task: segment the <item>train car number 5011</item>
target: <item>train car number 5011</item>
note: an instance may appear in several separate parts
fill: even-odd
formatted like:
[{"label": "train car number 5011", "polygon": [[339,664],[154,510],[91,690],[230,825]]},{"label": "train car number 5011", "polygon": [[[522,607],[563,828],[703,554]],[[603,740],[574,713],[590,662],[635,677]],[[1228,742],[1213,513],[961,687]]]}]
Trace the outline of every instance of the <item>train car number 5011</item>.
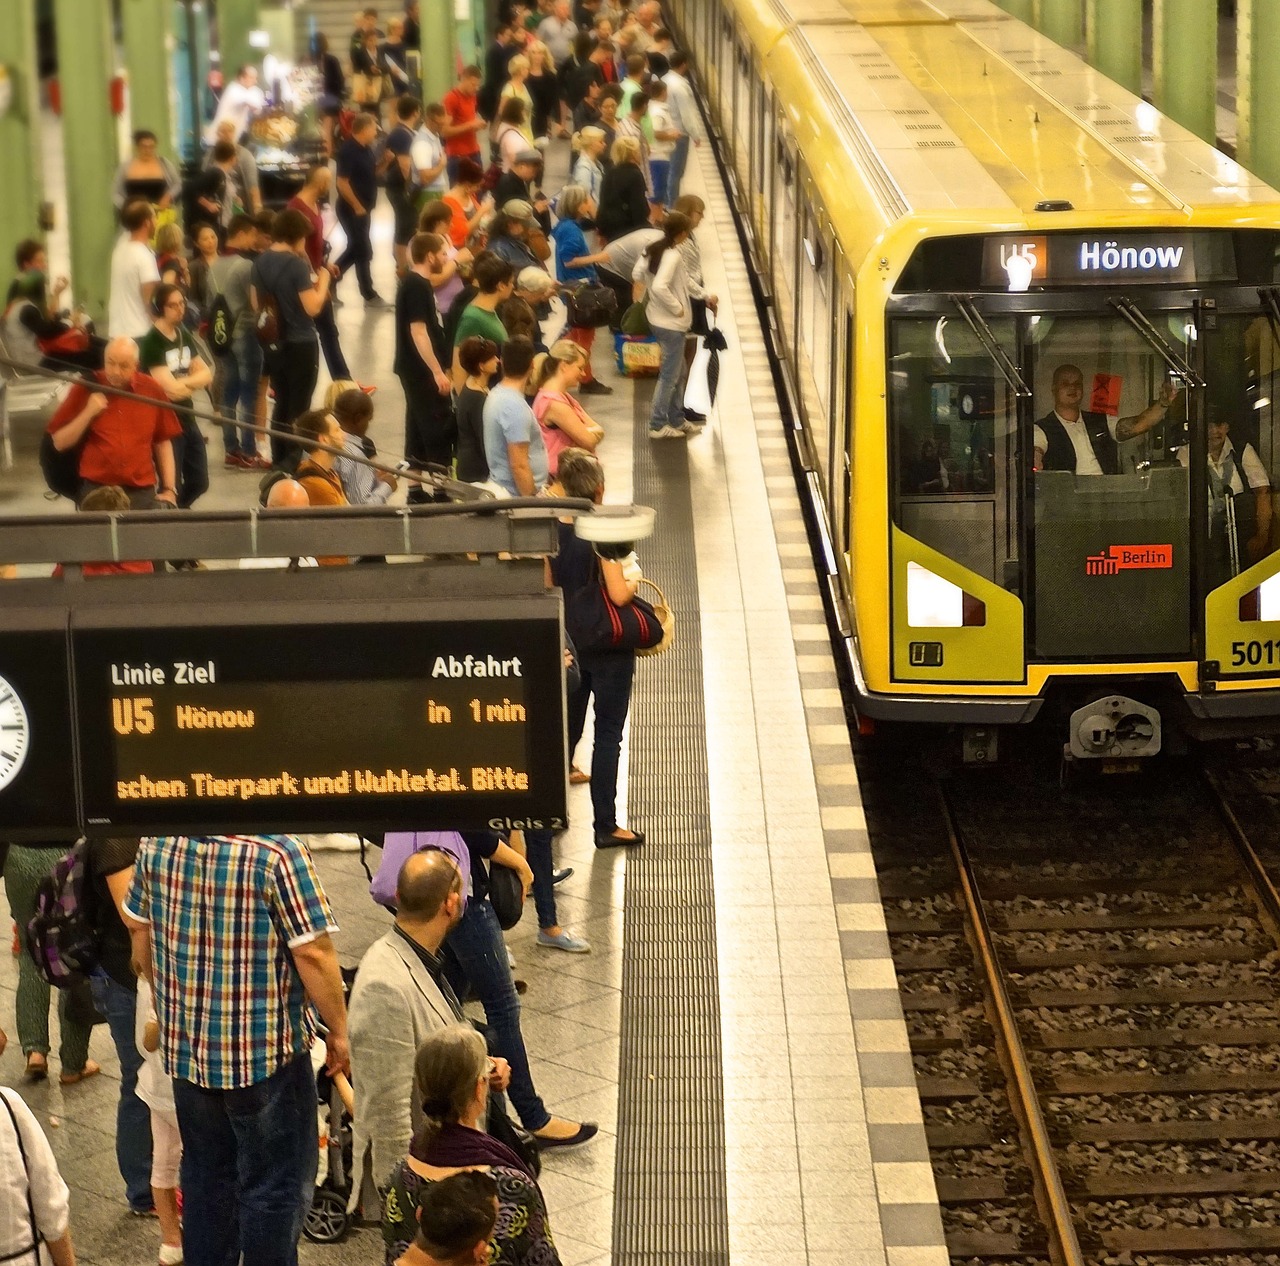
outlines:
[{"label": "train car number 5011", "polygon": [[1280,665],[1280,639],[1266,640],[1236,641],[1232,643],[1232,666],[1237,667],[1251,667]]}]

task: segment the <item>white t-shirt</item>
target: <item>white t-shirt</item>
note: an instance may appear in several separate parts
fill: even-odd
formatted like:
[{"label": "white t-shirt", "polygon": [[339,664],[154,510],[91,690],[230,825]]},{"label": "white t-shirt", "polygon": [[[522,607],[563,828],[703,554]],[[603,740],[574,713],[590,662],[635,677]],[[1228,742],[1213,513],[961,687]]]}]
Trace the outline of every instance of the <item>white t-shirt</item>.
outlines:
[{"label": "white t-shirt", "polygon": [[[435,167],[441,162],[444,152],[441,138],[423,125],[415,132],[410,152],[411,164],[417,174]],[[443,168],[432,182],[422,186],[425,191],[442,194],[448,192],[448,180],[447,171]]]},{"label": "white t-shirt", "polygon": [[[1082,414],[1074,421],[1065,420],[1055,409],[1054,415],[1066,431],[1076,452],[1075,474],[1100,476],[1104,473],[1095,455]],[[1047,437],[1040,425],[1034,427],[1034,447],[1045,453],[1049,447]],[[1112,440],[1116,437],[1118,417],[1107,416],[1106,421]]]},{"label": "white t-shirt", "polygon": [[[1224,441],[1223,448],[1216,461],[1207,453],[1208,462],[1220,482],[1223,477],[1228,455],[1235,454],[1230,484],[1231,495],[1238,495],[1245,490],[1241,477],[1241,470],[1250,489],[1269,488],[1270,482],[1268,474],[1252,445],[1246,443],[1242,451],[1236,453],[1231,440],[1228,436]],[[1189,462],[1189,449],[1185,444],[1177,450],[1176,458],[1185,469]]]},{"label": "white t-shirt", "polygon": [[218,126],[225,120],[230,119],[235,123],[237,142],[246,131],[253,116],[262,112],[265,106],[265,94],[258,85],[246,86],[236,79],[226,86],[219,100],[215,115],[205,134],[205,142],[211,145],[216,142]]},{"label": "white t-shirt", "polygon": [[142,286],[160,281],[160,275],[154,254],[146,243],[122,235],[112,251],[108,328],[109,338],[123,336],[140,339],[148,333],[152,325],[152,314],[143,299]]},{"label": "white t-shirt", "polygon": [[27,1201],[29,1192],[38,1230],[47,1240],[56,1240],[66,1233],[69,1223],[69,1190],[62,1178],[48,1140],[35,1116],[16,1091],[0,1086],[0,1091],[16,1119],[26,1157],[26,1171],[8,1110],[0,1104],[0,1256],[9,1258],[12,1266],[35,1266],[48,1260],[47,1252],[21,1252],[30,1244],[31,1238]]},{"label": "white t-shirt", "polygon": [[648,115],[655,134],[650,146],[650,158],[661,161],[669,159],[675,148],[675,141],[658,139],[658,132],[669,132],[676,129],[672,113],[667,103],[654,100],[650,103]]}]

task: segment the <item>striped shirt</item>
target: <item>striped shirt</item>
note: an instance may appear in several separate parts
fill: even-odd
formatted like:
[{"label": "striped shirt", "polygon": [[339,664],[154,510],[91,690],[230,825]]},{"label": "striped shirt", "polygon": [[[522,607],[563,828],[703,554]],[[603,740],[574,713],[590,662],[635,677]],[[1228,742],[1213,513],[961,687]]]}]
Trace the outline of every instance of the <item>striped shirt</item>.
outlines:
[{"label": "striped shirt", "polygon": [[166,837],[143,839],[125,906],[127,915],[151,926],[155,999],[162,1037],[162,1060],[167,1075],[210,1089],[227,1090],[260,1083],[311,1046],[316,1034],[315,1018],[288,950],[338,930],[309,852],[296,836],[246,836]]}]

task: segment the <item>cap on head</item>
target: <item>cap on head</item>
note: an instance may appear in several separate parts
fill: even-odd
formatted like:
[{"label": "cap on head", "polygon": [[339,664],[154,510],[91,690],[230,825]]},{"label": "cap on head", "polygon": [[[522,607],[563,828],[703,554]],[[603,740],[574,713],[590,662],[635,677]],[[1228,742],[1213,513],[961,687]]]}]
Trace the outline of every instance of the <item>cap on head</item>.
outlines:
[{"label": "cap on head", "polygon": [[527,201],[520,199],[512,199],[503,204],[501,211],[509,219],[515,220],[527,225],[535,223],[531,206]]}]

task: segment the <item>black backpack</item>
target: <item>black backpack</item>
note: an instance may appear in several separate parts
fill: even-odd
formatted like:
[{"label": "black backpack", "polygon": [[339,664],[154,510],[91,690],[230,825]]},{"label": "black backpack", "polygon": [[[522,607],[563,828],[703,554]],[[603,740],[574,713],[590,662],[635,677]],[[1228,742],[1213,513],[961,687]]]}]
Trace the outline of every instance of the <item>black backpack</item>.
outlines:
[{"label": "black backpack", "polygon": [[51,491],[75,502],[79,500],[81,484],[79,466],[84,440],[66,450],[58,450],[53,443],[53,435],[47,432],[42,436],[39,453],[40,466],[46,483]]},{"label": "black backpack", "polygon": [[98,945],[91,914],[92,890],[88,872],[88,843],[82,839],[70,852],[58,860],[51,872],[38,882],[33,913],[27,927],[28,950],[37,972],[48,985],[63,989],[74,988],[84,982],[98,962]]},{"label": "black backpack", "polygon": [[224,294],[219,292],[213,299],[208,312],[207,335],[210,349],[215,356],[222,358],[230,354],[233,340],[234,321],[229,303]]}]

